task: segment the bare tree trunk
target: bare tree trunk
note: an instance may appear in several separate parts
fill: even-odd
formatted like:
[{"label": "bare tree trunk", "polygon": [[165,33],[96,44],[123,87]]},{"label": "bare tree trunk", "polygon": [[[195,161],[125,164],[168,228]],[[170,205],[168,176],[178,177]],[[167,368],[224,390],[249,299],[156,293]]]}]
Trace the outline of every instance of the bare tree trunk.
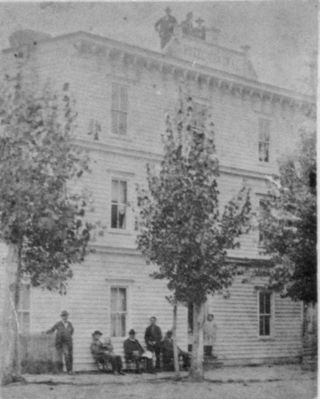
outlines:
[{"label": "bare tree trunk", "polygon": [[16,309],[19,299],[19,285],[21,265],[21,260],[17,261],[19,250],[17,252],[17,247],[13,245],[9,245],[7,257],[5,261],[4,268],[3,295],[2,331],[1,334],[1,383],[6,384],[12,382],[21,380],[21,373],[19,343],[19,330],[17,313]]},{"label": "bare tree trunk", "polygon": [[189,375],[191,380],[196,381],[202,381],[204,377],[203,366],[203,336],[204,314],[204,305],[203,303],[199,305],[194,303],[193,306],[193,336],[192,357],[191,366]]},{"label": "bare tree trunk", "polygon": [[177,342],[177,306],[176,302],[173,306],[173,327],[172,331],[173,335],[173,342],[174,360],[174,364],[175,376],[178,380],[179,379],[181,378],[179,367],[178,351]]}]

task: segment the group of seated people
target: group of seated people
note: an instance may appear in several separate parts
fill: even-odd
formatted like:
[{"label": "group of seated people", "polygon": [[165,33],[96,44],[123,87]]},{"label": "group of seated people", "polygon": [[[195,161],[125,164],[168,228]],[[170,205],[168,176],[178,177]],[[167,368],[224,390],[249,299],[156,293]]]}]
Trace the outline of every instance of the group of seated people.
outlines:
[{"label": "group of seated people", "polygon": [[[156,324],[156,318],[152,316],[150,325],[146,330],[145,334],[146,348],[145,350],[135,337],[135,332],[132,328],[129,332],[129,337],[125,340],[123,344],[125,361],[127,365],[132,364],[136,373],[141,373],[143,370],[152,373],[160,369],[160,358],[162,353],[162,363],[164,371],[170,371],[174,369],[174,364],[173,359],[174,355],[172,331],[168,331],[163,341],[160,328]],[[124,375],[121,356],[114,354],[110,337],[102,343],[101,339],[102,333],[96,329],[92,335],[91,352],[95,361],[103,366],[110,364],[114,374]],[[178,348],[178,356],[183,369],[188,369],[190,365],[190,355]],[[153,355],[155,355],[156,363],[154,369],[153,360]]]}]

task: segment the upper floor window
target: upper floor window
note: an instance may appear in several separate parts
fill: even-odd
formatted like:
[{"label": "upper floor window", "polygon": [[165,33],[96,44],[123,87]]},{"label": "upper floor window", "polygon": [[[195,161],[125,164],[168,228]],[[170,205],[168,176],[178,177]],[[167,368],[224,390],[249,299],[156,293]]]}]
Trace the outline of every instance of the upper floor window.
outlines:
[{"label": "upper floor window", "polygon": [[265,291],[260,291],[258,292],[259,312],[259,336],[270,336],[271,334],[272,311],[272,296],[271,292]]},{"label": "upper floor window", "polygon": [[123,287],[111,287],[111,337],[123,337],[126,335],[127,323],[127,289]]},{"label": "upper floor window", "polygon": [[128,103],[128,91],[126,86],[116,83],[112,83],[112,133],[119,135],[125,135],[127,132],[127,125]]},{"label": "upper floor window", "polygon": [[23,335],[28,334],[30,330],[30,285],[28,284],[21,284],[20,289],[19,296],[19,300],[17,310],[18,321],[19,325],[19,329]]},{"label": "upper floor window", "polygon": [[127,204],[127,182],[123,180],[117,179],[112,179],[111,196],[112,194],[111,209],[111,228],[126,229]]},{"label": "upper floor window", "polygon": [[259,154],[259,161],[262,162],[269,162],[270,160],[270,120],[260,118],[259,121],[259,140],[258,144]]},{"label": "upper floor window", "polygon": [[[259,202],[259,218],[262,219],[264,218],[267,210],[267,205],[265,200],[264,199],[260,199]],[[263,230],[261,224],[259,224],[259,247],[263,247],[264,241],[264,235]]]}]

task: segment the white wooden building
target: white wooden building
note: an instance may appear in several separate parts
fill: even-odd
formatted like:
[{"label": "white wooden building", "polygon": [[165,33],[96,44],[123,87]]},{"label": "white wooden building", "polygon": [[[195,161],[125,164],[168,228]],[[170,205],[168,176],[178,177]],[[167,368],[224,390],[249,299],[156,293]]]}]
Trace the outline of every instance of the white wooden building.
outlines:
[{"label": "white wooden building", "polygon": [[[67,81],[70,85],[70,90],[76,100],[78,133],[78,141],[90,150],[93,173],[84,183],[93,193],[95,210],[92,220],[100,220],[106,227],[105,235],[92,244],[97,252],[89,256],[83,264],[74,266],[74,275],[64,296],[26,287],[19,313],[23,332],[33,334],[49,328],[57,320],[62,309],[68,310],[75,329],[74,340],[74,356],[75,370],[92,369],[93,363],[89,349],[92,331],[98,329],[111,337],[117,352],[122,351],[122,343],[130,328],[137,330],[137,337],[141,342],[150,316],[155,315],[164,334],[172,325],[172,309],[164,297],[168,294],[165,283],[149,278],[153,267],[146,263],[135,247],[135,184],[145,184],[145,164],[160,162],[162,149],[161,135],[165,130],[165,114],[174,111],[180,87],[187,89],[197,104],[212,109],[216,128],[216,144],[221,166],[219,186],[222,203],[230,199],[240,188],[244,178],[252,189],[252,205],[258,212],[261,199],[266,193],[265,176],[277,172],[277,158],[294,147],[299,126],[306,118],[314,118],[315,106],[312,97],[258,81],[246,47],[241,50],[225,48],[217,43],[176,35],[161,53],[83,32],[77,32],[56,37],[39,36],[23,45],[5,50],[2,55],[3,69],[10,68],[17,60],[24,61],[35,84],[43,84],[49,79],[53,87],[59,89]],[[218,329],[215,353],[226,364],[297,360],[301,354],[302,305],[271,292],[263,292],[261,283],[242,283],[240,277],[231,288],[229,298],[214,296],[208,300],[208,310],[214,313]],[[240,249],[230,252],[230,257],[243,264],[264,259],[259,253],[259,231],[253,231],[242,238]],[[180,305],[178,315],[178,332],[179,346],[186,349],[188,341],[188,309]],[[19,39],[19,35],[13,44],[19,45]]]}]

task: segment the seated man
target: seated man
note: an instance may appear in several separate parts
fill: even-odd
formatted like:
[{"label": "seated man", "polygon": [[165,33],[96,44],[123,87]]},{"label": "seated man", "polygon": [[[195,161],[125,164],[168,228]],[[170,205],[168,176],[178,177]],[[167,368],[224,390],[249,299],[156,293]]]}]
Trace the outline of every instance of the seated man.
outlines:
[{"label": "seated man", "polygon": [[[174,354],[172,332],[173,331],[168,331],[162,343],[163,362],[163,366],[166,371],[170,371],[174,369],[174,360],[173,362]],[[178,347],[178,356],[181,360],[182,358],[183,369],[188,369],[190,366],[190,358],[188,353],[183,351]]]},{"label": "seated man", "polygon": [[111,364],[113,373],[116,374],[124,375],[122,368],[122,363],[121,356],[113,354],[113,346],[109,337],[103,344],[100,339],[103,334],[97,330],[92,334],[92,341],[90,349],[93,356],[94,360],[104,365],[106,365],[109,361]]},{"label": "seated man", "polygon": [[144,350],[141,345],[137,339],[135,339],[135,332],[132,328],[129,332],[129,338],[124,341],[124,350],[125,358],[126,362],[134,362],[136,367],[136,372],[139,373],[141,372],[140,365],[144,351]]}]

